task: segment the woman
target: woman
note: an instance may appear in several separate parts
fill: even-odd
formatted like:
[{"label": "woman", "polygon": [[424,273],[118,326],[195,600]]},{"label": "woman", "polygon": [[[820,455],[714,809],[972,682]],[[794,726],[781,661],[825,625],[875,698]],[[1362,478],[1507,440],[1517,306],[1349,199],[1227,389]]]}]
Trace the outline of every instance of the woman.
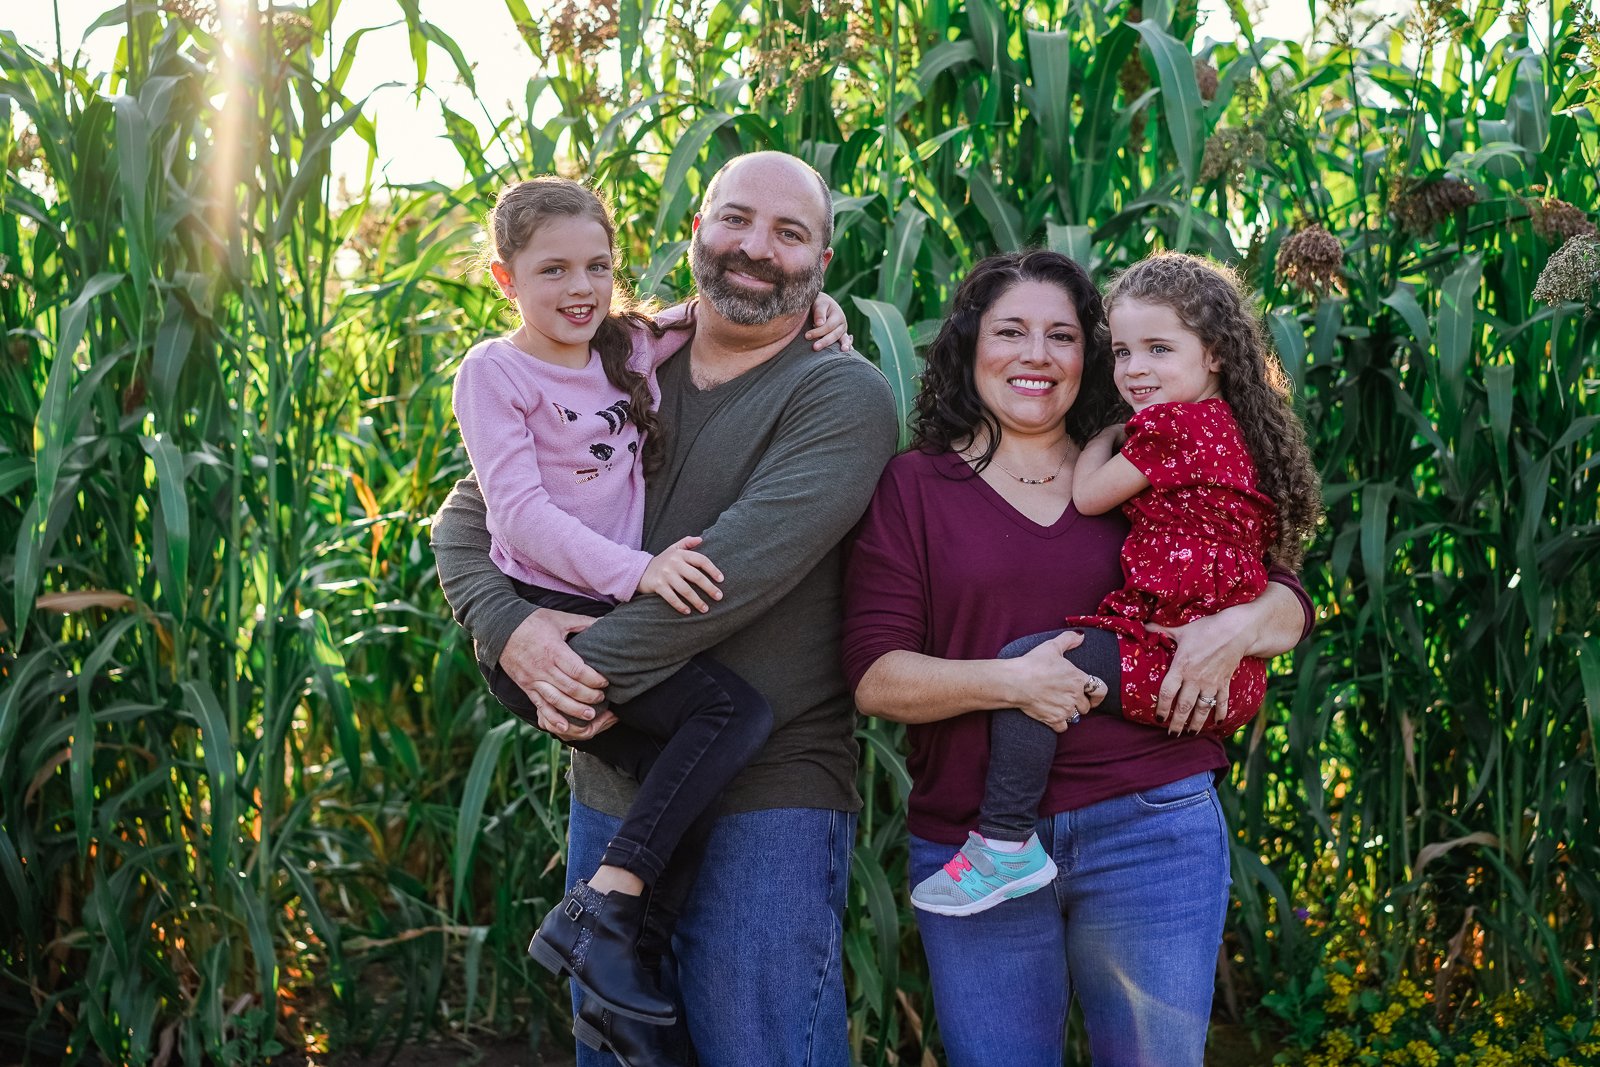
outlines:
[{"label": "woman", "polygon": [[1202,697],[1223,690],[1241,658],[1287,652],[1309,624],[1309,606],[1292,576],[1278,571],[1263,597],[1172,631],[1179,646],[1162,693],[1170,699],[1165,731],[1090,712],[1106,685],[1061,657],[1078,639],[1067,634],[1012,660],[992,657],[1013,638],[1059,628],[1064,615],[1090,613],[1122,580],[1118,552],[1127,528],[1120,515],[1082,516],[1071,505],[1073,464],[1084,441],[1117,415],[1101,299],[1084,270],[1060,254],[1036,250],[981,261],[957,290],[950,316],[931,347],[914,418],[914,448],[890,463],[860,529],[847,577],[846,667],[862,712],[907,723],[913,789],[908,801],[912,885],[933,874],[978,822],[990,744],[984,710],[1014,705],[1059,731],[1058,744],[1037,830],[1058,869],[1052,887],[963,918],[917,911],[948,1061],[952,1066],[1000,1064],[1059,1067],[1071,995],[1080,998],[1096,1064],[1201,1065],[1229,883],[1227,834],[1212,780],[1228,764],[1220,740],[1196,733],[1206,717]]}]

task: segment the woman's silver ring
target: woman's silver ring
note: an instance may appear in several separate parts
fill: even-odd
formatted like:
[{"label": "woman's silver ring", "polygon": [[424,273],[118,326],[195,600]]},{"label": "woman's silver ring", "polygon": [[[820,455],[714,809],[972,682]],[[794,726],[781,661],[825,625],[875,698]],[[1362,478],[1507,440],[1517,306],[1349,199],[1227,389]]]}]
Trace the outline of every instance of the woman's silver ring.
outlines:
[{"label": "woman's silver ring", "polygon": [[1218,701],[1216,697],[1200,697],[1197,701],[1198,704],[1209,707],[1213,707],[1217,705]]},{"label": "woman's silver ring", "polygon": [[1095,677],[1090,677],[1084,685],[1083,690],[1086,697],[1093,697],[1100,691],[1101,681]]},{"label": "woman's silver ring", "polygon": [[1068,724],[1077,724],[1081,718],[1081,713],[1073,712],[1066,720]]}]

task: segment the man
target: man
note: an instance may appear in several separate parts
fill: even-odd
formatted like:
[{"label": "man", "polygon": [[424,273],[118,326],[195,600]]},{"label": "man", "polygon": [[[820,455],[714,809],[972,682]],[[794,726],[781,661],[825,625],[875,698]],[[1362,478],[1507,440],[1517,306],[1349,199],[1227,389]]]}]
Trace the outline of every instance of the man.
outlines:
[{"label": "man", "polygon": [[[774,728],[766,747],[730,785],[676,930],[677,981],[696,1052],[706,1067],[734,1064],[843,1066],[849,1062],[842,974],[842,917],[857,810],[854,712],[840,665],[841,539],[859,518],[896,443],[896,420],[887,381],[867,361],[834,349],[814,353],[802,333],[831,255],[832,207],[825,181],[805,163],[784,153],[762,152],[733,159],[711,180],[694,224],[690,266],[701,297],[694,339],[659,374],[668,453],[648,492],[643,548],[654,553],[690,534],[726,577],[709,611],[682,616],[657,597],[636,597],[598,621],[532,608],[489,560],[482,499],[470,477],[458,485],[435,522],[433,537],[442,583],[458,619],[476,638],[481,661],[497,665],[537,703],[539,726],[567,739],[586,738],[614,721],[609,710],[595,716],[590,705],[627,701],[705,650],[759,689],[773,706]],[[635,790],[635,781],[583,753],[574,753],[569,872],[593,870]],[[614,1048],[629,1062],[674,1062],[650,1046],[653,1029],[584,1006],[577,1031]],[[581,1066],[616,1062],[579,1048]]]}]

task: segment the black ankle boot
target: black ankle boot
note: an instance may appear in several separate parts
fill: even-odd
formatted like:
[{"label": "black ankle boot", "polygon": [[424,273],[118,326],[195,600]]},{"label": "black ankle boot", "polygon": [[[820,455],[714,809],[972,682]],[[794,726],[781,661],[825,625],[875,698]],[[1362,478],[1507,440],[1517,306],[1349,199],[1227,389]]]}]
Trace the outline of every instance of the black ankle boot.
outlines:
[{"label": "black ankle boot", "polygon": [[610,1052],[622,1067],[690,1067],[695,1061],[686,1026],[680,1021],[670,1025],[652,1025],[623,1017],[606,1010],[594,998],[584,997],[573,1025],[574,1036],[585,1045],[601,1052]]},{"label": "black ankle boot", "polygon": [[618,893],[598,894],[581,879],[543,920],[528,949],[531,958],[553,972],[568,975],[585,993],[615,1014],[646,1023],[669,1024],[676,1020],[676,1009],[638,959],[636,948],[645,906],[642,897]]}]

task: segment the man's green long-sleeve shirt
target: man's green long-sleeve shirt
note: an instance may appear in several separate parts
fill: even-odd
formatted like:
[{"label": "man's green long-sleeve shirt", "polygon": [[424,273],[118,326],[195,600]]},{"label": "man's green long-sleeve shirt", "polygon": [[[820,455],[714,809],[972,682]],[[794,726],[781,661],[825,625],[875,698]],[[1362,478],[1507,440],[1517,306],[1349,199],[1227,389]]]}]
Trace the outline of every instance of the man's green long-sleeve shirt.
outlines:
[{"label": "man's green long-sleeve shirt", "polygon": [[[754,685],[773,704],[775,727],[768,744],[724,794],[724,811],[806,806],[856,811],[854,709],[840,663],[843,562],[840,542],[860,517],[897,442],[897,421],[888,383],[866,359],[832,349],[814,353],[802,334],[770,360],[708,391],[692,386],[686,355],[667,362],[659,373],[668,456],[648,484],[643,548],[655,554],[687,535],[704,537],[700,550],[724,573],[723,598],[706,614],[679,615],[657,596],[636,596],[572,640],[572,649],[609,681],[608,698],[620,704],[666,678],[692,656],[705,650]],[[533,610],[490,559],[482,496],[470,477],[457,484],[435,520],[432,537],[443,589],[458,621],[475,637],[481,661],[496,663],[509,637]],[[573,784],[579,802],[616,816],[624,813],[636,787],[631,779],[584,753],[574,753]]]}]

